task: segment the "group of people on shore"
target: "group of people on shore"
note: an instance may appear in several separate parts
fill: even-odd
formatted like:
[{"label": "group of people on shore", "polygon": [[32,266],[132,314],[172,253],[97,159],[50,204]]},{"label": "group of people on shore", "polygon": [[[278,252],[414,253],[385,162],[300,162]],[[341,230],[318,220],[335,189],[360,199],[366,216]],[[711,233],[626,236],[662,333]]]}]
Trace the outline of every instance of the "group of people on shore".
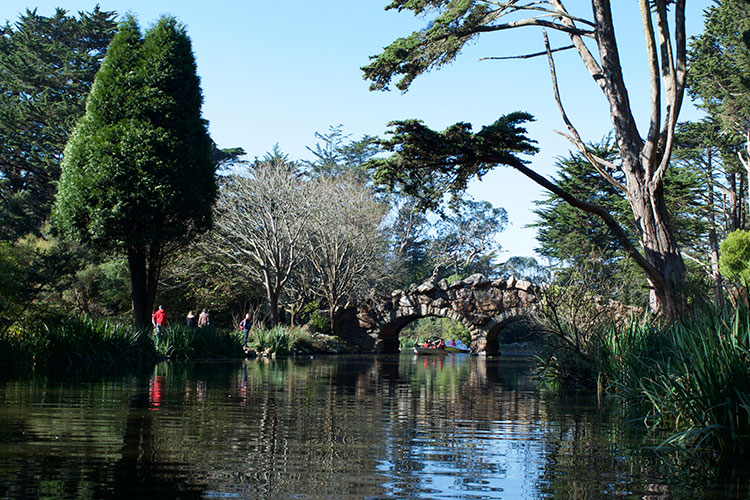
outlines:
[{"label": "group of people on shore", "polygon": [[[210,317],[208,309],[204,308],[197,317],[197,325],[196,322],[196,317],[192,310],[189,311],[186,317],[186,323],[188,327],[195,328],[196,326],[199,328],[205,327],[210,325]],[[160,336],[162,328],[168,326],[168,318],[163,306],[159,305],[158,309],[152,314],[152,324],[156,331],[157,340]]]},{"label": "group of people on shore", "polygon": [[191,309],[186,316],[186,322],[187,326],[192,328],[196,327],[201,328],[210,325],[210,316],[208,310],[204,307],[201,312],[197,317],[197,326],[196,323],[196,316]]},{"label": "group of people on shore", "polygon": [[[196,316],[191,309],[186,316],[186,325],[191,328],[202,328],[210,325],[210,317],[208,309],[203,308],[197,318],[197,325],[196,322]],[[161,304],[158,308],[152,315],[152,324],[156,331],[156,338],[160,338],[162,328],[168,326],[168,320],[166,312]],[[252,329],[252,320],[248,312],[240,323],[239,327],[243,332],[243,346],[247,346],[247,342],[250,330]]]}]

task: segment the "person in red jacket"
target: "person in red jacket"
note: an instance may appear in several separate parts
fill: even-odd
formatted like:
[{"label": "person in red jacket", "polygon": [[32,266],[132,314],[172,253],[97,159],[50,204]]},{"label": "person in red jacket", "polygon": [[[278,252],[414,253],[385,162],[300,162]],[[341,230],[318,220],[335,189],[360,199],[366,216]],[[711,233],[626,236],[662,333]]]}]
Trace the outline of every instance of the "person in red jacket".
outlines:
[{"label": "person in red jacket", "polygon": [[152,323],[156,329],[156,334],[157,340],[159,340],[162,326],[168,326],[168,321],[166,313],[162,305],[160,305],[158,309],[152,316]]}]

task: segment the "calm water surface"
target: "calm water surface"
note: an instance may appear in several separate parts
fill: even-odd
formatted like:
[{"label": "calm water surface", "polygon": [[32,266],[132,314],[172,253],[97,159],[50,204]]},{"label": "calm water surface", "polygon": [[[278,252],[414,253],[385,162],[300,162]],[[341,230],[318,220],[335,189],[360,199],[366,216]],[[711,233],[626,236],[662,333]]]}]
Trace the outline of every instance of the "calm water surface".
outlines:
[{"label": "calm water surface", "polygon": [[538,391],[531,367],[525,360],[453,356],[443,359],[405,355],[398,357],[329,357],[301,360],[249,360],[245,362],[193,364],[162,364],[142,374],[94,380],[59,381],[42,377],[0,383],[0,498],[182,498],[357,499],[361,498],[498,499],[741,499],[750,498],[750,465],[735,462],[722,467],[710,466],[672,451],[654,451],[655,436],[648,436],[613,409],[602,409],[589,396],[543,396]]}]

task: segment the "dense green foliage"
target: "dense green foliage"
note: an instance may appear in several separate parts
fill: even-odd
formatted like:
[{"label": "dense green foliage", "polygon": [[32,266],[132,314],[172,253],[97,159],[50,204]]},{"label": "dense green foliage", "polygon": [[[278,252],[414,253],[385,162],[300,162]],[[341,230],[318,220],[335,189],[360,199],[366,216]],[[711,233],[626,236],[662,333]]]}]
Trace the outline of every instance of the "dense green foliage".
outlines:
[{"label": "dense green foliage", "polygon": [[93,320],[87,317],[81,318],[49,318],[16,325],[5,333],[0,334],[0,367],[7,369],[32,366],[45,371],[62,371],[79,370],[96,371],[139,366],[156,359],[153,342],[148,334],[130,326],[124,326],[105,320]]},{"label": "dense green foliage", "polygon": [[498,164],[516,167],[525,163],[518,155],[535,153],[537,149],[533,141],[526,136],[526,129],[522,126],[533,118],[528,113],[516,112],[501,117],[495,122],[474,133],[470,123],[457,123],[440,132],[432,130],[417,120],[395,121],[390,124],[392,130],[388,132],[392,137],[382,142],[384,149],[394,154],[386,158],[378,158],[371,161],[375,181],[419,199],[421,208],[438,209],[445,193],[452,193],[454,205],[472,178],[480,178]]},{"label": "dense green foliage", "polygon": [[416,16],[437,11],[437,16],[427,28],[392,42],[380,55],[372,58],[373,62],[362,68],[366,78],[372,81],[371,89],[376,90],[387,89],[394,75],[404,75],[395,87],[405,92],[417,76],[433,69],[438,69],[454,60],[464,45],[478,35],[487,21],[493,19],[486,14],[493,8],[481,2],[445,0],[394,0],[385,9],[412,10]]},{"label": "dense green foliage", "polygon": [[164,257],[210,226],[212,205],[216,196],[215,163],[212,158],[212,144],[201,116],[202,98],[190,41],[184,29],[172,18],[162,18],[143,37],[134,19],[130,16],[121,25],[111,44],[87,101],[86,113],[76,127],[65,150],[61,177],[53,214],[55,223],[62,233],[104,251],[116,251],[127,255],[131,274],[136,324],[145,325],[156,295],[156,285]]},{"label": "dense green foliage", "polygon": [[199,328],[190,328],[185,325],[179,324],[165,327],[161,333],[159,339],[155,339],[155,349],[161,355],[174,360],[218,359],[227,358],[235,359],[244,357],[241,342],[236,333],[230,330],[216,328],[211,326]]},{"label": "dense green foliage", "polygon": [[721,250],[719,264],[721,272],[723,275],[731,280],[742,283],[746,285],[750,282],[750,231],[738,230],[729,234],[721,244],[720,249]]},{"label": "dense green foliage", "polygon": [[689,56],[689,84],[691,94],[698,99],[708,114],[719,122],[724,131],[743,136],[750,128],[750,4],[744,0],[721,0],[705,10],[705,31],[692,39]]},{"label": "dense green foliage", "polygon": [[60,161],[65,144],[76,120],[83,114],[85,99],[116,27],[113,13],[100,10],[98,6],[88,13],[80,13],[78,17],[70,16],[60,8],[49,18],[28,10],[13,24],[8,23],[0,27],[0,139],[0,239],[13,241],[30,232],[38,233],[49,214],[55,193],[55,184],[60,174]]}]

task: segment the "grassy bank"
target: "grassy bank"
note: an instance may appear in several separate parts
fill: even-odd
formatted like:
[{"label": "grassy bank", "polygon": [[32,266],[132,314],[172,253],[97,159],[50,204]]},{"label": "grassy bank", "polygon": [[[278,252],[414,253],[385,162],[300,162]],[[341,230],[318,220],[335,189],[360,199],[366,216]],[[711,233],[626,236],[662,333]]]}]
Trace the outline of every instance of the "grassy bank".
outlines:
[{"label": "grassy bank", "polygon": [[[211,327],[195,328],[179,325],[164,328],[158,339],[151,330],[145,331],[113,321],[77,317],[40,321],[14,326],[0,336],[0,372],[31,368],[47,371],[97,370],[102,371],[133,368],[164,359],[180,360],[237,359],[245,356],[242,332]],[[301,329],[282,326],[271,328],[259,326],[253,329],[248,340],[249,354],[274,355],[352,352],[352,348],[337,338],[324,335],[313,335]]]},{"label": "grassy bank", "polygon": [[164,328],[158,340],[154,339],[155,349],[158,354],[167,358],[177,360],[214,359],[223,359],[240,358],[244,356],[242,348],[242,340],[236,332],[212,327],[192,328],[182,325]]},{"label": "grassy bank", "polygon": [[271,328],[257,326],[252,329],[248,341],[248,347],[259,355],[265,355],[278,354],[276,355],[329,353],[333,354],[353,352],[353,348],[337,337],[323,334],[312,334],[308,331],[300,328],[289,327],[284,325],[278,325]]},{"label": "grassy bank", "polygon": [[34,368],[51,371],[110,369],[134,367],[155,360],[157,356],[150,335],[133,327],[127,326],[104,320],[94,320],[90,318],[68,318],[49,321],[15,325],[0,336],[0,367],[6,371],[15,369]]}]

